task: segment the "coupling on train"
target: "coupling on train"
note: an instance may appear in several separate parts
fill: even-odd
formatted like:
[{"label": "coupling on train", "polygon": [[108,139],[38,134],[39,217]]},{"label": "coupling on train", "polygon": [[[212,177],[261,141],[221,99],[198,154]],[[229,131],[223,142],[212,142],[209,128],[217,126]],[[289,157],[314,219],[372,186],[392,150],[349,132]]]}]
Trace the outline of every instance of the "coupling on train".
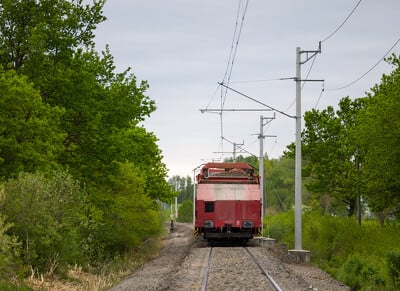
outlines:
[{"label": "coupling on train", "polygon": [[197,182],[195,202],[195,235],[201,235],[210,242],[220,240],[238,240],[242,242],[247,242],[255,236],[261,235],[262,224],[261,211],[262,204],[260,190],[260,181],[259,177],[251,166],[244,162],[236,163],[230,163],[208,163],[203,166],[196,178]]}]

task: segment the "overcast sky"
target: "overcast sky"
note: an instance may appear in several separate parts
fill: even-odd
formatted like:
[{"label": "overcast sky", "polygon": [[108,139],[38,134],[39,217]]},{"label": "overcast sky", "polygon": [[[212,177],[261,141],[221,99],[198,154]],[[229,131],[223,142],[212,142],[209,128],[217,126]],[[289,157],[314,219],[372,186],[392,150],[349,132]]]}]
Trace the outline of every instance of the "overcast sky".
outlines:
[{"label": "overcast sky", "polygon": [[[274,113],[265,111],[225,111],[221,116],[214,112],[201,113],[200,109],[221,109],[221,92],[217,83],[222,81],[227,67],[240,0],[128,0],[108,0],[104,8],[104,13],[107,19],[96,31],[96,48],[101,51],[109,44],[118,72],[130,67],[139,80],[147,80],[150,86],[147,95],[156,102],[157,109],[144,124],[147,130],[156,134],[170,175],[193,175],[193,169],[205,162],[230,157],[233,149],[231,142],[243,144],[242,149],[259,157],[259,144],[260,116],[272,117]],[[295,81],[275,79],[295,77],[295,57],[296,47],[306,50],[316,50],[319,42],[327,37],[339,27],[357,4],[359,0],[307,0],[289,1],[250,0],[247,8],[231,76],[231,87],[263,103],[285,112],[290,115],[295,115]],[[389,73],[393,68],[383,61],[363,78],[351,86],[340,90],[332,90],[350,83],[365,73],[380,60],[400,37],[400,0],[366,0],[361,2],[347,22],[330,38],[322,42],[322,53],[318,54],[308,79],[324,79],[325,82],[307,82],[302,89],[302,112],[315,108],[323,109],[330,105],[336,107],[341,98],[347,96],[354,98],[363,97],[380,79],[383,73]],[[265,134],[273,136],[265,139],[264,146],[265,153],[271,158],[280,158],[287,145],[295,140],[295,120],[277,113],[275,118],[264,128]],[[224,109],[265,109],[265,107],[229,90],[224,103]],[[302,78],[307,75],[313,59],[302,66]],[[243,15],[246,1],[242,1],[239,16]],[[225,141],[221,145],[221,122]],[[400,54],[400,43],[392,51]],[[326,89],[321,96],[322,87]]]}]

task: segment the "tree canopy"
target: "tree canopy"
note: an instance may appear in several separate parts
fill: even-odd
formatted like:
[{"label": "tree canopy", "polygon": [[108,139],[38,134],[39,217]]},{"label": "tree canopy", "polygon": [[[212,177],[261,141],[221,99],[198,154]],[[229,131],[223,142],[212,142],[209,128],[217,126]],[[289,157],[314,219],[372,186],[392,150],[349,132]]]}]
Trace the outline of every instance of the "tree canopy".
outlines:
[{"label": "tree canopy", "polygon": [[[106,20],[102,10],[106,0],[95,0],[90,4],[84,4],[83,0],[0,0],[0,181],[9,181],[10,185],[18,178],[27,189],[21,189],[9,186],[4,192],[5,199],[1,210],[9,215],[5,223],[16,223],[16,228],[5,226],[19,238],[25,249],[29,246],[41,247],[40,235],[30,234],[30,239],[36,238],[36,243],[28,240],[21,230],[22,224],[13,213],[12,197],[17,197],[14,203],[26,204],[24,192],[35,196],[36,206],[42,210],[40,215],[53,222],[48,229],[48,237],[57,236],[58,223],[53,217],[59,214],[51,212],[44,200],[48,195],[48,187],[54,182],[47,178],[55,170],[69,177],[70,183],[82,185],[83,190],[76,188],[74,195],[83,198],[80,210],[83,216],[79,229],[75,230],[76,225],[62,225],[77,234],[75,243],[84,245],[85,256],[91,260],[103,259],[130,250],[147,237],[160,232],[162,219],[159,213],[158,201],[170,201],[175,193],[166,180],[167,170],[161,151],[157,145],[157,137],[143,127],[142,122],[156,110],[155,102],[146,94],[149,84],[145,81],[139,81],[129,68],[117,73],[111,50],[107,45],[100,54],[94,48],[94,38],[96,26]],[[28,260],[28,253],[21,253],[25,262],[38,262]],[[48,185],[35,188],[35,192],[29,192],[32,185]],[[66,204],[66,211],[75,209],[72,204]],[[45,263],[37,263],[36,267],[47,268]],[[34,207],[25,210],[33,213]],[[44,237],[47,229],[42,228]],[[39,249],[30,252],[41,253]]]},{"label": "tree canopy", "polygon": [[[303,162],[307,188],[322,202],[323,198],[329,197],[330,201],[326,207],[329,212],[335,213],[344,207],[349,215],[353,215],[355,211],[355,206],[363,201],[364,205],[384,219],[388,215],[399,214],[400,206],[400,150],[399,146],[400,126],[400,118],[397,111],[400,106],[400,58],[394,55],[387,60],[395,69],[388,75],[383,75],[380,83],[374,86],[366,97],[351,100],[348,96],[339,101],[339,109],[335,111],[331,105],[320,111],[314,109],[304,113],[305,125],[302,135],[304,161]],[[293,151],[293,147],[288,148]]]},{"label": "tree canopy", "polygon": [[37,170],[45,170],[57,167],[57,160],[63,149],[62,143],[65,135],[60,126],[60,121],[64,111],[58,107],[52,107],[42,102],[39,91],[34,88],[33,84],[28,81],[26,77],[17,75],[14,71],[4,71],[0,66],[0,176],[0,180],[6,180],[9,178],[17,176],[19,172],[24,171],[31,172]]},{"label": "tree canopy", "polygon": [[366,106],[359,116],[359,128],[360,142],[365,153],[365,157],[362,166],[364,174],[364,182],[367,188],[368,202],[370,206],[377,211],[383,211],[389,214],[398,213],[400,209],[400,116],[398,112],[400,107],[400,58],[394,55],[387,60],[394,68],[391,74],[382,76],[381,83],[374,86],[371,93],[366,97]]}]

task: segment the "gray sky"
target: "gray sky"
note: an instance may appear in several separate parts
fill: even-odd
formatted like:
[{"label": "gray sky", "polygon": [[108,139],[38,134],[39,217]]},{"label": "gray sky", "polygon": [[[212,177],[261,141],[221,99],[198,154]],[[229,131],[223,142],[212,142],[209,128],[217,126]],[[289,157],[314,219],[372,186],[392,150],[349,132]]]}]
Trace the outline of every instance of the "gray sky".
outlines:
[{"label": "gray sky", "polygon": [[[150,86],[147,95],[156,102],[157,109],[144,124],[147,130],[155,133],[170,175],[193,175],[193,169],[205,161],[221,159],[221,151],[233,152],[233,145],[228,142],[221,143],[221,126],[220,115],[215,113],[201,113],[200,109],[221,108],[221,93],[217,83],[222,81],[228,62],[238,10],[239,0],[204,0],[200,1],[182,0],[108,0],[103,13],[109,19],[98,27],[95,40],[99,51],[109,44],[118,72],[130,67],[139,80],[147,80]],[[263,103],[295,116],[295,81],[274,79],[295,77],[295,55],[296,47],[306,50],[316,50],[319,42],[327,37],[338,28],[356,5],[359,0],[315,0],[281,1],[250,0],[247,9],[231,77],[231,87]],[[400,36],[400,0],[370,0],[362,1],[348,21],[330,38],[322,43],[322,53],[317,56],[308,79],[324,79],[326,82],[307,82],[302,89],[302,112],[315,108],[322,109],[329,105],[335,106],[342,97],[349,96],[353,98],[363,97],[380,79],[383,73],[388,73],[393,69],[384,61],[358,82],[344,89],[332,90],[350,83],[365,73],[382,58]],[[259,155],[259,141],[260,115],[272,118],[273,112],[235,112],[223,112],[222,121],[224,139],[240,144],[248,152]],[[278,113],[275,119],[265,127],[265,134],[278,136],[274,138],[266,138],[264,144],[265,153],[271,158],[279,158],[288,145],[295,140],[295,121]],[[266,109],[256,103],[232,92],[227,92],[224,109]],[[312,63],[312,59],[302,67],[302,78],[306,76]],[[400,43],[392,51],[400,54]],[[323,85],[325,89],[316,108]],[[223,157],[232,157],[228,152]]]}]

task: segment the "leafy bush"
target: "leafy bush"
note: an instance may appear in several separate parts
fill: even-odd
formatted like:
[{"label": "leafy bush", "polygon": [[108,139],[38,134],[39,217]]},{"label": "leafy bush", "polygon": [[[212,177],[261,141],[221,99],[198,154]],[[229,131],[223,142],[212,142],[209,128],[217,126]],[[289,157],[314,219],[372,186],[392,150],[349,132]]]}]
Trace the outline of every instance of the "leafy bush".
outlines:
[{"label": "leafy bush", "polygon": [[177,221],[181,222],[185,222],[188,223],[193,222],[193,204],[192,200],[185,200],[179,207],[179,214],[177,220]]},{"label": "leafy bush", "polygon": [[[378,291],[385,287],[385,290],[397,290],[399,282],[400,258],[400,250],[395,250],[387,253],[399,244],[400,238],[400,223],[392,222],[382,226],[379,222],[372,220],[365,220],[359,225],[354,217],[337,217],[311,212],[303,213],[303,248],[311,251],[311,260],[333,276],[356,289],[369,290],[375,286]],[[269,235],[292,248],[294,239],[294,221],[293,212],[286,212],[266,218]]]},{"label": "leafy bush", "polygon": [[303,241],[305,246],[313,251],[314,258],[318,260],[323,260],[342,263],[350,253],[354,253],[357,248],[356,241],[363,236],[363,232],[357,223],[355,219],[331,216],[329,215],[320,215],[316,213],[308,213],[302,217],[304,217],[303,222],[303,228],[304,232]]},{"label": "leafy bush", "polygon": [[18,178],[9,180],[5,185],[5,194],[1,209],[6,215],[8,220],[15,225],[9,231],[21,241],[23,246],[22,258],[24,263],[38,272],[46,272],[51,273],[73,263],[83,263],[84,255],[80,246],[81,238],[81,225],[84,220],[84,195],[79,185],[71,176],[64,172],[53,172],[50,178],[40,174],[21,173]]},{"label": "leafy bush", "polygon": [[351,290],[359,290],[363,287],[381,286],[382,287],[384,286],[385,280],[379,268],[374,264],[374,260],[362,257],[358,254],[354,254],[349,256],[345,263],[340,269],[338,275],[338,279],[340,280],[351,288]]},{"label": "leafy bush", "polygon": [[278,215],[272,216],[267,217],[264,222],[265,227],[264,228],[264,232],[267,231],[266,235],[270,237],[274,238],[286,244],[290,247],[294,247],[294,214],[293,210],[288,212],[282,213]]},{"label": "leafy bush", "polygon": [[400,287],[400,249],[396,249],[398,250],[391,251],[388,253],[386,259],[390,278],[391,278],[393,283],[396,287]]},{"label": "leafy bush", "polygon": [[146,194],[146,177],[133,163],[126,162],[124,163],[116,163],[118,166],[118,174],[113,177],[113,186],[110,193],[102,193],[102,196],[96,197],[96,204],[100,205],[102,213],[101,224],[96,234],[95,242],[103,248],[103,257],[113,257],[118,256],[131,250],[138,246],[144,241],[150,237],[159,235],[163,229],[160,213],[159,205]]},{"label": "leafy bush", "polygon": [[15,237],[12,237],[6,234],[12,226],[13,224],[5,223],[4,218],[0,214],[0,279],[7,279],[7,277],[12,275],[15,271],[15,265],[16,259],[20,250],[20,245]]}]

